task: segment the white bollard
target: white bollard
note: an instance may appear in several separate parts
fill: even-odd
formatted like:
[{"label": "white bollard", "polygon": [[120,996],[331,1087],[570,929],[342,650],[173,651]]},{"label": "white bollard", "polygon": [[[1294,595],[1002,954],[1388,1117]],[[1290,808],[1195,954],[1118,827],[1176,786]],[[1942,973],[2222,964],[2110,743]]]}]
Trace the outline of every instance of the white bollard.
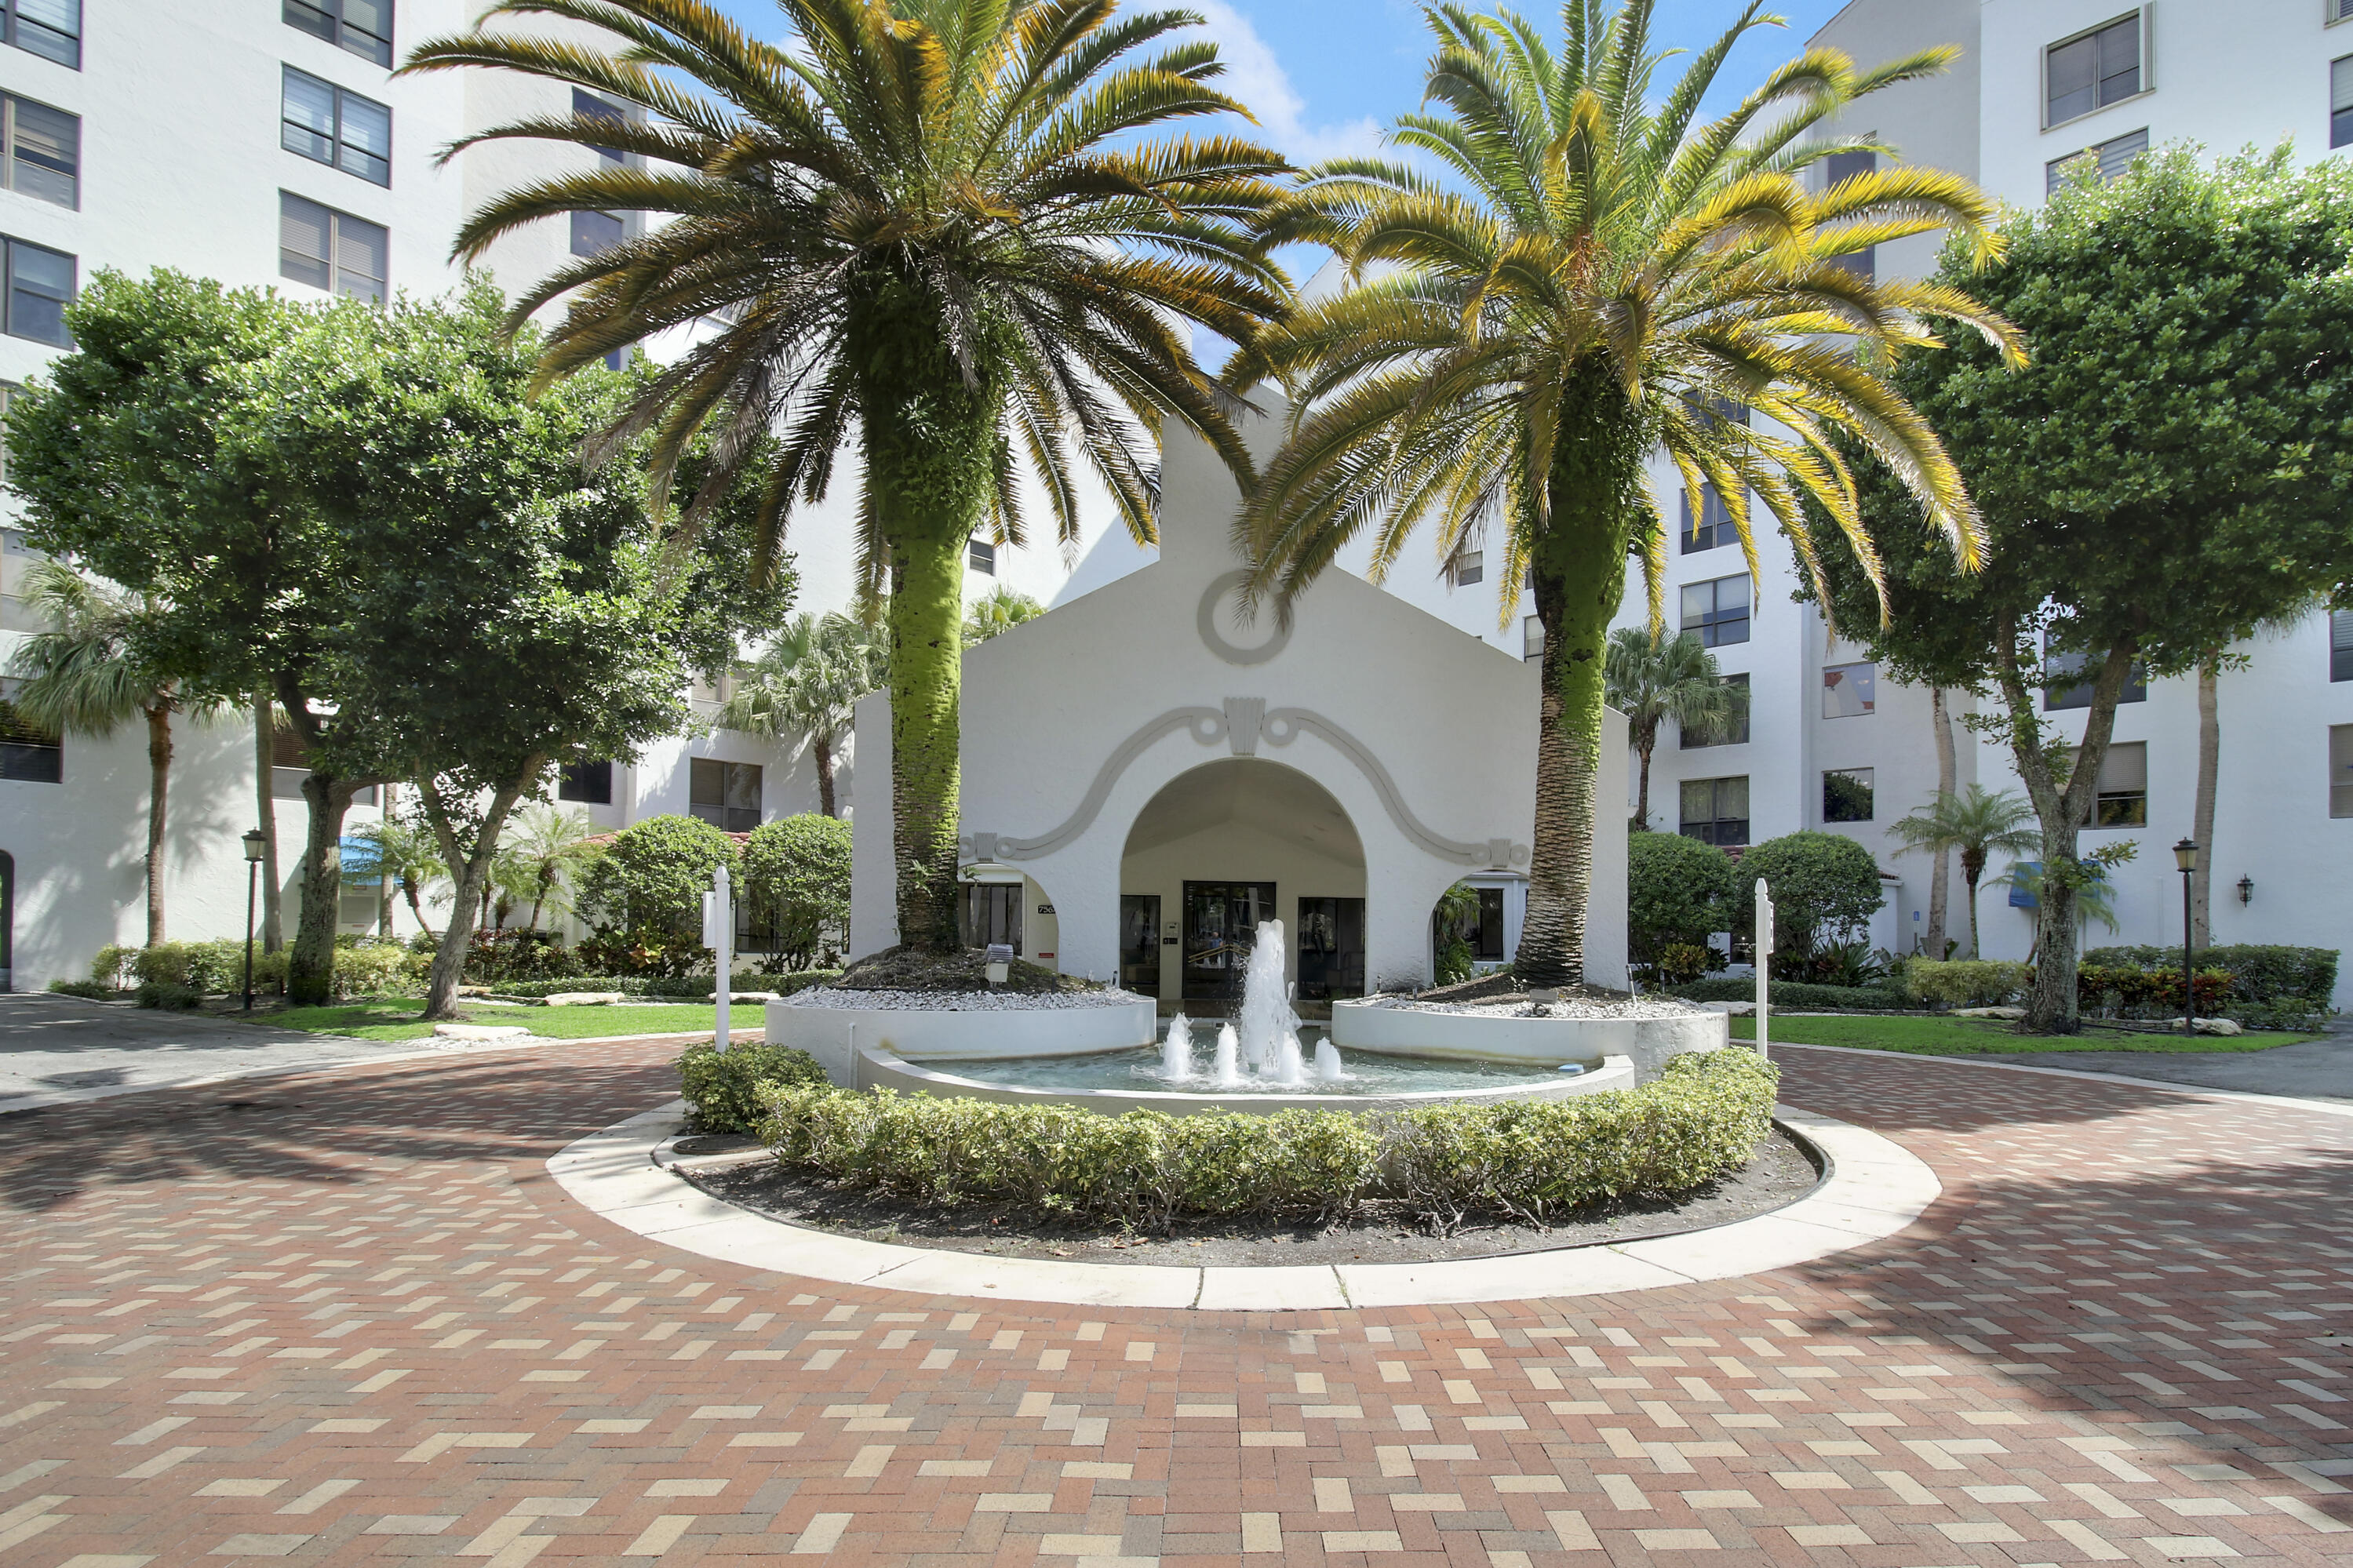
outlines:
[{"label": "white bollard", "polygon": [[715,1049],[724,1053],[731,1045],[732,942],[733,922],[729,869],[723,864],[715,868],[712,890],[702,895],[703,927],[702,942],[714,952]]},{"label": "white bollard", "polygon": [[1755,885],[1756,925],[1754,946],[1756,977],[1755,1029],[1755,1047],[1760,1058],[1769,1059],[1768,994],[1769,959],[1774,948],[1774,908],[1766,881],[1760,878]]}]

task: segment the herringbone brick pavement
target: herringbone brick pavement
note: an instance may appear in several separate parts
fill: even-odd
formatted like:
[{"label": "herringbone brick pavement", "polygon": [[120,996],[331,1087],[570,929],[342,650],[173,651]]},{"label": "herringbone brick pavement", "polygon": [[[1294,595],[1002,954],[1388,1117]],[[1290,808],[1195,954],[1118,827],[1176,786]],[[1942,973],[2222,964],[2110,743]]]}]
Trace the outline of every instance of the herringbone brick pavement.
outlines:
[{"label": "herringbone brick pavement", "polygon": [[2353,1121],[2267,1105],[1938,1064],[1787,1049],[1787,1100],[1881,1130],[1931,1162],[1947,1195],[1903,1236],[1798,1269],[1677,1289],[1548,1302],[1282,1315],[1063,1309],[902,1296],[793,1280],[671,1252],[579,1211],[542,1169],[555,1148],[673,1094],[663,1047],[629,1046],[345,1070],[1,1119],[0,1568],[445,1559],[483,1565],[831,1557],[852,1563],[1497,1565],[1814,1563],[1893,1568],[2230,1558],[2353,1563]]}]

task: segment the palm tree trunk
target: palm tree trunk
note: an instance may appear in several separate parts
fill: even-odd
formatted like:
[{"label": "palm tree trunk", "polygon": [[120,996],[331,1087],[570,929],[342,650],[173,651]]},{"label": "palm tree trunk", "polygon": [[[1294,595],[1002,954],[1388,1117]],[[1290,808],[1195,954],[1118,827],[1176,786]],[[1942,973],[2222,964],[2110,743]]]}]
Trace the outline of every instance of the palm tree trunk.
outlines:
[{"label": "palm tree trunk", "polygon": [[165,941],[165,829],[169,775],[174,752],[169,703],[159,702],[143,710],[148,728],[148,750],[151,777],[145,868],[147,946],[157,946]]},{"label": "palm tree trunk", "polygon": [[821,814],[829,818],[837,817],[834,768],[830,736],[819,732],[812,736],[812,751],[818,771]]},{"label": "palm tree trunk", "polygon": [[276,952],[283,947],[282,880],[280,872],[274,801],[274,727],[270,699],[265,692],[255,699],[255,721],[257,783],[257,825],[262,836],[262,913],[261,949],[266,952]]},{"label": "palm tree trunk", "polygon": [[1639,772],[1637,818],[1641,830],[1649,831],[1649,801],[1651,762],[1655,741],[1654,734],[1638,746]]},{"label": "palm tree trunk", "polygon": [[1978,870],[1965,870],[1970,941],[1969,947],[1970,958],[1975,961],[1982,957],[1979,937],[1978,904]]},{"label": "palm tree trunk", "polygon": [[2194,945],[2200,952],[2211,945],[2211,891],[2213,878],[2219,871],[2214,845],[2216,798],[2219,767],[2218,655],[2211,654],[2199,661],[2197,700],[2200,725],[2193,824],[2189,837],[2203,848],[2203,874],[2192,876],[2192,926]]},{"label": "palm tree trunk", "polygon": [[401,879],[402,892],[420,930],[430,935],[429,928],[423,914],[419,896],[419,885],[414,878],[404,876]]},{"label": "palm tree trunk", "polygon": [[[1927,929],[1925,939],[1926,954],[1934,961],[1945,960],[1950,873],[1950,851],[1941,844],[1931,850],[1933,857]],[[1945,691],[1940,688],[1932,688],[1932,725],[1937,760],[1937,790],[1940,800],[1951,799],[1957,789],[1957,759]],[[1973,905],[1971,938],[1973,958],[1977,956]]]}]

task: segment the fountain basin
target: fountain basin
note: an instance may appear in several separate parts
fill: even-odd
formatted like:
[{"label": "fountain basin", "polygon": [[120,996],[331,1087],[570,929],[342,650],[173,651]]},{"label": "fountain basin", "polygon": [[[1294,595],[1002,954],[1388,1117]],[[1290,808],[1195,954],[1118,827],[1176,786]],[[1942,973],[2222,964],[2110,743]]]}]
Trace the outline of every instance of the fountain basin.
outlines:
[{"label": "fountain basin", "polygon": [[769,1002],[765,1008],[766,1042],[807,1051],[825,1068],[831,1081],[844,1088],[857,1087],[859,1052],[879,1047],[896,1058],[1029,1058],[1089,1054],[1145,1045],[1155,1037],[1155,1004],[1147,999],[1118,998],[1090,1005],[1021,1006],[1018,997],[988,997],[986,1005],[968,1007],[859,1007],[804,1005],[790,1000]]},{"label": "fountain basin", "polygon": [[1334,1003],[1330,1038],[1345,1052],[1409,1055],[1425,1058],[1554,1065],[1576,1062],[1597,1068],[1607,1058],[1630,1060],[1639,1082],[1656,1078],[1669,1057],[1687,1051],[1722,1049],[1728,1042],[1728,1026],[1723,1015],[1700,1009],[1622,1017],[1559,1016],[1537,1017],[1486,1012],[1453,1012],[1367,1000]]}]

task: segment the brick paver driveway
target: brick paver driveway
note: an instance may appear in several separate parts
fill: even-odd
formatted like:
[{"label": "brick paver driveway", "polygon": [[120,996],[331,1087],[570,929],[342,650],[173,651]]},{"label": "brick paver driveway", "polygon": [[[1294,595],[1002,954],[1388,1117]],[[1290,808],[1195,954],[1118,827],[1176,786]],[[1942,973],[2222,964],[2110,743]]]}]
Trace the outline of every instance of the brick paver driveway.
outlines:
[{"label": "brick paver driveway", "polygon": [[476,1563],[693,1562],[829,1552],[855,1563],[1551,1564],[1791,1563],[1938,1565],[2272,1557],[2303,1564],[2352,1559],[2353,1331],[2353,1121],[2283,1107],[1927,1062],[1788,1050],[1786,1099],[1895,1136],[1936,1166],[1947,1196],[1905,1235],[1804,1268],[1675,1290],[1481,1307],[1271,1315],[1041,1309],[812,1286],[669,1252],[575,1209],[542,1166],[566,1142],[670,1097],[660,1047],[378,1066],[0,1119],[0,1192],[8,1205],[0,1396],[0,1568],[444,1558]]}]

